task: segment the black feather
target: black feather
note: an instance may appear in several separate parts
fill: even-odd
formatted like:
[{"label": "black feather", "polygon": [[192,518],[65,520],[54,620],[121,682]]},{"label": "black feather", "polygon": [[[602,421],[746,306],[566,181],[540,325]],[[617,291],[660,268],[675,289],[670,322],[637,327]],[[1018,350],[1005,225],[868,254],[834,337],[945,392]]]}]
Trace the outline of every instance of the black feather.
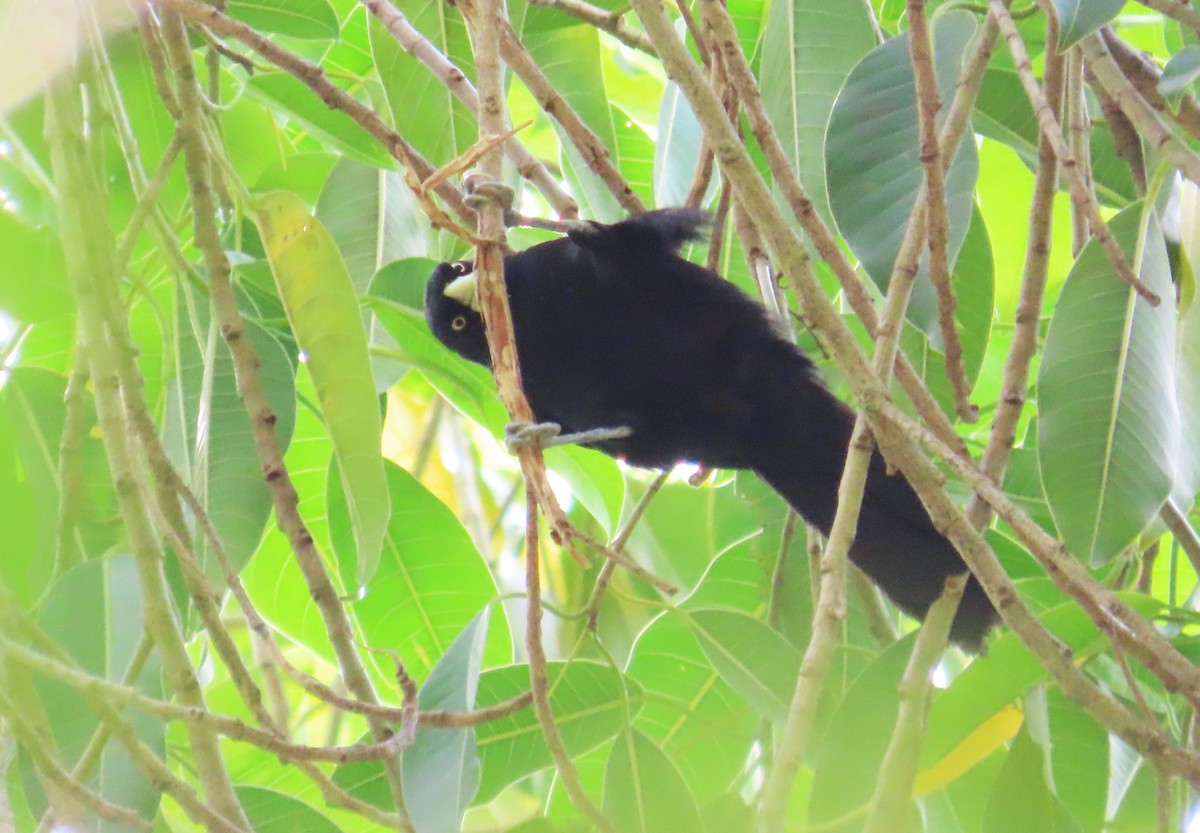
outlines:
[{"label": "black feather", "polygon": [[[537,419],[559,423],[565,432],[628,426],[632,435],[594,446],[637,466],[664,467],[682,461],[756,471],[806,519],[828,534],[836,510],[837,492],[854,420],[853,412],[826,389],[808,356],[781,336],[762,306],[710,271],[678,257],[679,246],[698,238],[708,226],[708,216],[697,210],[667,208],[608,225],[593,223],[566,236],[505,257],[505,270],[524,388]],[[873,453],[851,559],[904,611],[921,618],[940,594],[946,577],[967,569],[949,541],[936,530],[922,504],[902,475],[889,475],[881,455]],[[426,315],[433,332],[446,346],[473,361],[489,364],[481,316],[443,292],[471,264],[442,264],[434,271],[426,292]],[[997,614],[974,578],[968,585],[950,636],[962,646],[978,650]]]}]

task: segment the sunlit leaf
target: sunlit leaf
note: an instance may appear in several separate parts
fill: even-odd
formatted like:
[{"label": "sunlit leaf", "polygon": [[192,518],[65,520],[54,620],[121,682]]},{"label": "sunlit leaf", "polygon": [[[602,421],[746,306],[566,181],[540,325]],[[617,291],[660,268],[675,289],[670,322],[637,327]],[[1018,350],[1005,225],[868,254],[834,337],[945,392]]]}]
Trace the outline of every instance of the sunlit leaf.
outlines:
[{"label": "sunlit leaf", "polygon": [[287,192],[274,192],[258,201],[255,214],[277,284],[296,338],[310,369],[338,461],[354,526],[355,554],[338,553],[350,568],[345,580],[365,584],[376,568],[390,510],[380,445],[382,427],[365,337],[355,291],[341,254],[327,229],[309,213],[301,199]]}]

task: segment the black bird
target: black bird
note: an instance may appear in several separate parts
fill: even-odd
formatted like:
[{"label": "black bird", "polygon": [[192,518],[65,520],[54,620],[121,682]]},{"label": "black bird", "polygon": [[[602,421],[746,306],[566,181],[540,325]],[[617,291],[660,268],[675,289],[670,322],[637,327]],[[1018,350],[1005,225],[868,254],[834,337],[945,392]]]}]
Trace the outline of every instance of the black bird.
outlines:
[{"label": "black bird", "polygon": [[[505,273],[524,388],[537,420],[558,423],[566,433],[627,426],[628,436],[588,444],[637,466],[660,468],[685,460],[712,467],[754,470],[802,516],[828,535],[836,509],[838,490],[855,414],[826,388],[811,360],[779,332],[762,306],[716,274],[678,256],[682,243],[701,237],[710,219],[700,210],[664,208],[613,224],[585,223],[560,238],[505,257]],[[872,455],[856,537],[848,555],[903,611],[921,618],[941,592],[945,577],[967,570],[951,544],[936,528],[904,476],[889,473],[877,450]],[[439,264],[426,287],[425,310],[430,329],[445,346],[471,361],[490,366],[482,318],[471,306],[475,298],[471,263]],[[998,615],[973,577],[967,586],[950,637],[967,649],[978,650]]]}]

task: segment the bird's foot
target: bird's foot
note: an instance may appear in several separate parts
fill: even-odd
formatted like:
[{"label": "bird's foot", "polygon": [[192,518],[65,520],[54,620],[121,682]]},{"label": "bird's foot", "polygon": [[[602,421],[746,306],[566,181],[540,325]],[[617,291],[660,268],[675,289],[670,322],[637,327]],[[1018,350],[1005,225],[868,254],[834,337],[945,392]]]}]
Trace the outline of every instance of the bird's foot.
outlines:
[{"label": "bird's foot", "polygon": [[626,426],[594,429],[566,434],[562,434],[560,425],[552,422],[530,423],[517,422],[508,424],[505,429],[505,445],[510,453],[515,453],[521,449],[533,446],[543,448],[571,444],[587,444],[628,437],[632,434],[632,429]]},{"label": "bird's foot", "polygon": [[475,168],[466,172],[463,177],[463,186],[467,195],[464,200],[472,209],[479,210],[487,204],[496,203],[502,208],[505,227],[531,227],[565,234],[573,232],[582,233],[592,230],[594,224],[588,221],[578,220],[553,220],[529,216],[518,213],[514,207],[515,199],[515,190],[504,183],[489,178]]},{"label": "bird's foot", "polygon": [[513,219],[518,216],[514,210],[515,194],[514,189],[499,181],[491,179],[475,168],[464,173],[463,186],[467,196],[463,200],[468,206],[477,211],[490,204],[498,204],[503,212],[505,225],[510,227],[516,224]]}]

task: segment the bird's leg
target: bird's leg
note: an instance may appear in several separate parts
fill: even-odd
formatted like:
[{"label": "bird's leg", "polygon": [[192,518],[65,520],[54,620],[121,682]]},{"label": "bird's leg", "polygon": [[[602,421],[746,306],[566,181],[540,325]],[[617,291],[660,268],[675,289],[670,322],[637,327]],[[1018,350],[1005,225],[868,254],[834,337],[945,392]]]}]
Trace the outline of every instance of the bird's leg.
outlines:
[{"label": "bird's leg", "polygon": [[505,426],[505,444],[510,453],[515,453],[519,449],[531,446],[546,448],[559,445],[576,444],[581,445],[625,438],[632,434],[632,429],[627,426],[592,429],[585,431],[562,434],[560,425],[552,422],[528,423],[516,422]]}]

